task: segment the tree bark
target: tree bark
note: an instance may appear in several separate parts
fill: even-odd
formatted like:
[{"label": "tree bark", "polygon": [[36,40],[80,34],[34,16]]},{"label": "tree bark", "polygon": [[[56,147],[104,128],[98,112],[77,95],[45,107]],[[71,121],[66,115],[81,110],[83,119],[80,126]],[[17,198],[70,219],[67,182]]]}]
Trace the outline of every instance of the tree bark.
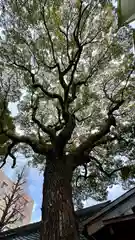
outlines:
[{"label": "tree bark", "polygon": [[79,238],[76,218],[74,213],[74,209],[72,199],[72,186],[71,188],[72,172],[71,167],[70,167],[62,160],[50,161],[50,159],[47,163],[46,168],[44,174],[43,195],[42,212],[42,219],[40,239],[43,240],[78,240]]}]

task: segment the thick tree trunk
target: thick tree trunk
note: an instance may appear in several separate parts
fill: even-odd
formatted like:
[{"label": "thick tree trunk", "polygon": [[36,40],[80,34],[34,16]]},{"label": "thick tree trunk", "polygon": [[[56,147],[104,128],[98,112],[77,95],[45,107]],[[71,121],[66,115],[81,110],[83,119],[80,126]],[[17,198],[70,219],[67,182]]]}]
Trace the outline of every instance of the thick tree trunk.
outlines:
[{"label": "thick tree trunk", "polygon": [[40,240],[78,240],[79,238],[77,229],[77,225],[75,217],[72,199],[72,190],[71,186],[72,172],[66,164],[66,162],[64,165],[63,161],[58,161],[54,162],[48,161],[46,167],[44,175],[43,194],[42,213],[41,236]]}]

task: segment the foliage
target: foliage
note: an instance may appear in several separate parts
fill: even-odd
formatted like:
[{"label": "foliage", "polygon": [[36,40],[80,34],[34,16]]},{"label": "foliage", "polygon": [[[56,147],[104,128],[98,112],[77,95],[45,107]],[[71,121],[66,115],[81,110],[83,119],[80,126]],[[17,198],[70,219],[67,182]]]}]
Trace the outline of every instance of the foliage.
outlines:
[{"label": "foliage", "polygon": [[[0,22],[1,30],[1,43],[0,47],[1,57],[1,74],[2,82],[10,87],[8,94],[3,86],[3,94],[7,102],[18,102],[18,115],[14,120],[15,130],[11,131],[10,127],[5,130],[2,124],[2,130],[12,143],[9,154],[16,148],[21,149],[25,153],[32,156],[34,151],[33,163],[37,164],[44,164],[46,157],[51,148],[55,149],[59,156],[63,155],[71,157],[74,171],[73,182],[74,195],[77,202],[81,204],[80,199],[85,199],[90,196],[100,200],[106,197],[108,184],[109,186],[120,181],[121,173],[123,178],[123,166],[125,170],[122,158],[127,150],[127,159],[130,160],[132,145],[125,147],[123,137],[126,134],[125,129],[129,126],[128,130],[134,123],[134,102],[135,98],[134,93],[135,84],[134,79],[134,56],[132,52],[132,30],[127,27],[123,28],[118,31],[116,11],[111,3],[105,3],[105,1],[91,1],[83,0],[71,1],[67,0],[51,1],[36,0],[32,1],[12,0],[3,0],[1,4],[1,18]],[[22,133],[21,136],[17,131],[18,126]],[[82,167],[79,166],[84,166],[84,174]]]},{"label": "foliage", "polygon": [[5,101],[3,96],[1,94],[0,101],[0,133],[1,131],[0,138],[0,155],[4,156],[5,152],[6,153],[8,145],[9,139],[4,133],[2,133],[3,131],[3,127],[4,129],[7,128],[11,130],[14,130],[15,128],[12,117],[11,118],[11,114],[8,108],[8,103]]}]

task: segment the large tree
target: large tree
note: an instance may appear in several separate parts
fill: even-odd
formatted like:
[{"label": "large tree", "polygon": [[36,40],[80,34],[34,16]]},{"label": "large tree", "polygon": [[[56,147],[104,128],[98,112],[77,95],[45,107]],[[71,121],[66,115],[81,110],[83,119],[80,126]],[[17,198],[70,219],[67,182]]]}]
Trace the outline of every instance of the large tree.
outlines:
[{"label": "large tree", "polygon": [[[127,169],[123,163],[121,155],[127,150],[124,146],[121,154],[119,141],[123,147],[127,140],[126,129],[131,127],[135,117],[133,109],[134,99],[134,58],[132,52],[132,31],[127,28],[117,31],[117,19],[115,10],[109,1],[87,0],[59,0],[55,1],[41,0],[2,0],[1,5],[1,16],[0,25],[1,29],[0,62],[1,76],[0,80],[3,106],[0,120],[1,126],[1,134],[7,138],[6,145],[6,156],[10,155],[14,160],[13,165],[15,165],[15,151],[22,151],[28,156],[33,156],[33,161],[45,165],[43,191],[41,240],[75,240],[79,239],[72,198],[72,180],[78,185],[73,189],[78,203],[78,193],[82,188],[82,165],[86,171],[83,177],[86,181],[83,194],[89,195],[89,186],[91,186],[91,193],[95,197],[99,196],[97,192],[104,196],[108,185],[114,183]],[[10,101],[18,104],[18,114],[13,120],[15,128],[11,129],[3,118],[5,114],[5,107]],[[116,178],[117,170],[121,170],[121,174]],[[132,148],[134,141],[132,141],[128,150]],[[116,151],[118,156],[113,157]]]}]

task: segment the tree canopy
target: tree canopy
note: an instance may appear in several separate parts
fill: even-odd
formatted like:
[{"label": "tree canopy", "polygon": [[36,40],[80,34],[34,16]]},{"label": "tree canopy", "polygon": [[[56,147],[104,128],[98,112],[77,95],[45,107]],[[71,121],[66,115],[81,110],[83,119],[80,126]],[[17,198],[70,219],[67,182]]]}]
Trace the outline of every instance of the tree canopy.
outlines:
[{"label": "tree canopy", "polygon": [[[129,169],[132,164],[133,167],[134,137],[134,122],[135,118],[134,107],[134,102],[135,98],[134,91],[135,86],[134,73],[133,34],[129,26],[118,30],[116,10],[111,3],[102,4],[105,1],[73,0],[59,0],[55,1],[39,0],[27,1],[23,0],[1,0],[0,37],[0,90],[4,100],[0,121],[0,125],[1,132],[0,141],[5,137],[8,141],[8,146],[4,160],[4,164],[8,155],[12,156],[15,166],[15,151],[22,151],[27,156],[31,156],[34,164],[45,164],[45,157],[54,146],[59,152],[60,155],[64,154],[71,157],[74,171],[73,183],[74,193],[76,204],[80,203],[80,198],[83,199],[89,196],[100,199],[106,196],[107,186],[115,183],[130,173]],[[8,118],[13,128],[3,122],[3,116],[6,116],[7,107],[9,102],[13,102],[18,104],[18,115],[13,119],[8,112]],[[132,168],[131,181],[134,176],[134,172]],[[17,129],[19,125],[20,133]],[[3,155],[0,160],[3,161]]]}]

